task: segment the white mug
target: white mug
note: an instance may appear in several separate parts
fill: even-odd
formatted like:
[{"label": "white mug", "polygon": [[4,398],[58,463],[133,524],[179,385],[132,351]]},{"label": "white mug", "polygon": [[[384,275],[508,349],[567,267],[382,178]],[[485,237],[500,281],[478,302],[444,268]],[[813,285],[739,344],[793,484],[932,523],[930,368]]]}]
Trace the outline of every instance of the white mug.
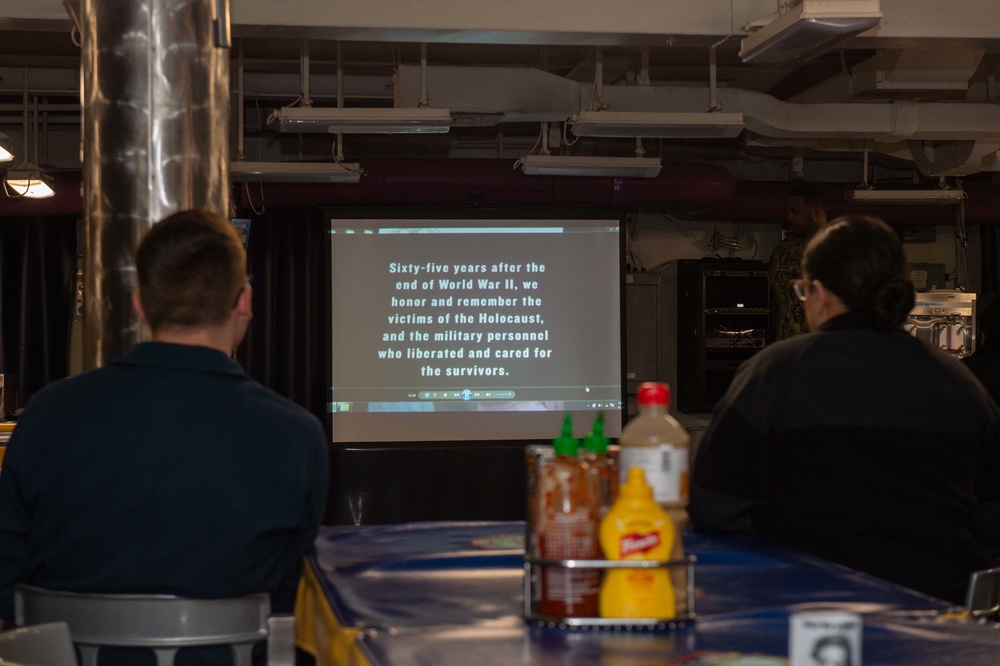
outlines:
[{"label": "white mug", "polygon": [[789,658],[790,666],[861,666],[862,631],[863,623],[860,614],[845,612],[802,612],[791,614],[789,622]]}]

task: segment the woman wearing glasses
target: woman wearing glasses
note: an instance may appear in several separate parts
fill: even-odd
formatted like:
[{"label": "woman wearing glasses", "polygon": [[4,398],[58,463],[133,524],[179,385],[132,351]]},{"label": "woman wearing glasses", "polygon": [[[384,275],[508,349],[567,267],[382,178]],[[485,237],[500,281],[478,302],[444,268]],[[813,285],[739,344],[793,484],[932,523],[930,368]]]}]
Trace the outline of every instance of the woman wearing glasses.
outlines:
[{"label": "woman wearing glasses", "polygon": [[970,572],[991,566],[979,516],[982,501],[1000,500],[1000,411],[963,365],[903,330],[903,324],[914,303],[913,285],[906,279],[904,250],[895,232],[878,219],[850,215],[833,221],[810,240],[803,255],[802,278],[793,288],[803,303],[811,332],[769,346],[743,364],[714,413],[694,461],[690,511],[693,528],[705,531],[753,531],[791,546],[956,603],[962,603]]}]

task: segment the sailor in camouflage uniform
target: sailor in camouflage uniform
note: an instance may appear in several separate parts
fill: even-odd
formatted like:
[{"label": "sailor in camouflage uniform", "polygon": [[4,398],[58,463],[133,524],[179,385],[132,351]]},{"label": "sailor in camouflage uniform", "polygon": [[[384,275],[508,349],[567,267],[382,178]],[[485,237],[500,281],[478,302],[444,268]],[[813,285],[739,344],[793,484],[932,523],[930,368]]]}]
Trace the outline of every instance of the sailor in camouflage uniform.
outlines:
[{"label": "sailor in camouflage uniform", "polygon": [[804,183],[793,188],[788,197],[787,210],[787,228],[772,255],[769,264],[769,280],[774,308],[772,320],[776,322],[776,341],[809,331],[802,305],[792,290],[792,283],[801,277],[801,262],[806,242],[827,223],[821,188],[813,184]]}]

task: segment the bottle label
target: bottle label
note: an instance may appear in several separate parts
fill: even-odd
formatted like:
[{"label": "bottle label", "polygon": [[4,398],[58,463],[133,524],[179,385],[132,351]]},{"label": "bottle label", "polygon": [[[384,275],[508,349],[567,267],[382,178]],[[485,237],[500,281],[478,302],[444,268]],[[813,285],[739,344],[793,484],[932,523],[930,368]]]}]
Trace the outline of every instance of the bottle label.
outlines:
[{"label": "bottle label", "polygon": [[624,558],[632,555],[646,553],[654,549],[660,545],[661,541],[659,532],[645,533],[635,532],[622,535],[620,541],[620,557]]},{"label": "bottle label", "polygon": [[[545,530],[540,536],[540,550],[543,557],[549,559],[595,559],[600,556],[597,543],[596,524],[591,515],[584,507],[570,513],[557,513],[547,518]],[[599,589],[599,572],[594,569],[579,569],[544,567],[542,575],[542,589],[541,599],[543,612],[559,615],[563,613],[544,610],[551,602],[564,607],[566,616],[595,614]]]},{"label": "bottle label", "polygon": [[541,548],[543,557],[550,559],[576,559],[596,557],[597,539],[597,526],[586,508],[581,508],[571,513],[556,513],[547,517],[544,532],[540,535],[542,543]]},{"label": "bottle label", "polygon": [[660,503],[675,503],[688,504],[688,478],[689,472],[687,448],[677,448],[670,444],[662,444],[654,447],[622,447],[619,454],[620,478],[622,483],[626,482],[628,470],[633,467],[638,467],[643,469],[647,484],[652,488],[655,502]]}]

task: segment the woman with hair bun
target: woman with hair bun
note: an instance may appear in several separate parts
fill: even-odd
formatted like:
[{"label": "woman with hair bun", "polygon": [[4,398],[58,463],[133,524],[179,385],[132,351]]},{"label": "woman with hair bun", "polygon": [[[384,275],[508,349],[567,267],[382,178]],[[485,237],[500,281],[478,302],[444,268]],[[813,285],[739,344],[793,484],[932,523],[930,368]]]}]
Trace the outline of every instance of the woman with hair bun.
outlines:
[{"label": "woman with hair bun", "polygon": [[793,284],[812,332],[772,344],[743,364],[715,411],[695,456],[689,509],[693,529],[705,531],[752,531],[796,548],[955,603],[963,603],[970,572],[994,566],[979,517],[983,502],[1000,500],[1000,410],[967,369],[944,352],[904,332],[903,324],[915,301],[901,241],[891,228],[871,216],[846,216],[833,221],[809,241],[802,260],[802,279]]}]

